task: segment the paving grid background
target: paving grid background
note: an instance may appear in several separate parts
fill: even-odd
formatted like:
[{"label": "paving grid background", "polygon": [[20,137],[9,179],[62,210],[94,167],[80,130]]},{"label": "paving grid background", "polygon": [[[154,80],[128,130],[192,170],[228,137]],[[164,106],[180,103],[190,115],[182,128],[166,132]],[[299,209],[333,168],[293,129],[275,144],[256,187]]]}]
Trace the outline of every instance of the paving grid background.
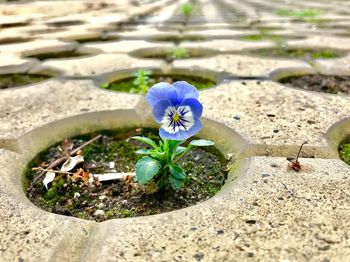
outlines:
[{"label": "paving grid background", "polygon": [[[130,261],[350,261],[350,168],[337,158],[335,150],[340,138],[328,132],[331,127],[338,134],[350,129],[346,123],[337,130],[336,123],[350,116],[350,96],[334,95],[300,90],[284,86],[272,80],[274,75],[301,72],[319,72],[325,74],[350,74],[350,2],[343,0],[328,1],[202,0],[193,1],[195,9],[186,25],[178,7],[186,1],[119,1],[26,1],[6,3],[0,1],[0,74],[19,73],[44,73],[54,75],[50,80],[29,86],[0,90],[0,174],[3,180],[0,186],[0,261]],[[240,161],[238,180],[225,186],[222,192],[208,201],[186,209],[155,216],[132,219],[111,220],[101,224],[47,213],[32,205],[24,196],[19,177],[28,158],[11,150],[25,134],[52,122],[85,113],[108,110],[135,109],[139,112],[149,112],[141,96],[112,92],[98,88],[99,81],[109,74],[115,76],[126,70],[132,72],[139,68],[150,68],[166,72],[178,69],[196,73],[223,74],[227,77],[214,88],[202,91],[200,98],[204,105],[204,116],[224,124],[239,133],[250,147]],[[289,47],[330,48],[343,51],[344,55],[339,58],[308,60],[250,56],[246,50],[280,46],[274,41],[243,41],[240,37],[260,33],[291,37],[282,44]],[[203,58],[179,60],[169,63],[162,60],[137,58],[133,54],[141,49],[157,50],[177,46],[215,50],[216,54]],[[288,171],[286,157],[294,156],[298,146],[306,140],[310,142],[303,152],[303,161],[310,169],[299,174]],[[39,61],[27,56],[58,51],[74,51],[88,53],[85,57]],[[312,20],[278,15],[285,9],[291,10],[320,9],[322,13]],[[198,35],[207,39],[199,42],[183,41],[179,43],[155,41],[158,37]],[[96,38],[93,42],[81,42]]]}]

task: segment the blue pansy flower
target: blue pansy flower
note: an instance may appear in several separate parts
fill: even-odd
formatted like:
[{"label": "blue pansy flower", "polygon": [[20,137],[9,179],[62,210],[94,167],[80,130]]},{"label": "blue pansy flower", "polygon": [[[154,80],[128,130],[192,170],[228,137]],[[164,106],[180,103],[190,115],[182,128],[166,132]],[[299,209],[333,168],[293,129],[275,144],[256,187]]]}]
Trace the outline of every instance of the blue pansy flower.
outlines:
[{"label": "blue pansy flower", "polygon": [[152,111],[156,121],[161,124],[160,131],[160,136],[164,139],[168,139],[182,141],[194,135],[201,130],[202,126],[200,119],[203,109],[202,104],[198,101],[199,93],[195,87],[184,81],[178,81],[171,84],[163,82],[153,85],[148,91],[146,97],[148,103],[153,107]]}]

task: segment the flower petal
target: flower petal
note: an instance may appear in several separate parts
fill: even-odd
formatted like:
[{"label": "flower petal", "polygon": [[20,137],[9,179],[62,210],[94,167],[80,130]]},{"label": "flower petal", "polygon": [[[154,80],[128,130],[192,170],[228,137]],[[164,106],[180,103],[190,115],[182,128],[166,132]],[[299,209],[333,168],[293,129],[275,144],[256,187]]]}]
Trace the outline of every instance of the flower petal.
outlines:
[{"label": "flower petal", "polygon": [[194,121],[194,125],[188,130],[187,131],[181,130],[175,133],[171,133],[167,132],[164,128],[161,127],[159,132],[160,136],[164,139],[169,139],[174,140],[181,141],[185,140],[194,135],[200,131],[202,127],[202,125],[201,121],[197,118],[195,118]]},{"label": "flower petal", "polygon": [[159,100],[153,107],[152,112],[155,119],[158,123],[161,123],[162,120],[165,115],[166,112],[168,108],[173,108],[173,110],[177,110],[176,109],[172,103],[168,100]]},{"label": "flower petal", "polygon": [[203,107],[201,103],[196,99],[192,98],[188,98],[183,101],[182,102],[180,106],[188,106],[190,107],[194,117],[197,118],[201,117],[203,111]]},{"label": "flower petal", "polygon": [[153,85],[148,91],[146,97],[147,102],[152,106],[154,106],[161,100],[168,100],[172,102],[175,106],[178,102],[179,104],[178,97],[176,90],[173,86],[168,83],[164,82],[163,82]]},{"label": "flower petal", "polygon": [[194,86],[190,84],[185,81],[177,81],[172,84],[174,88],[175,88],[178,95],[179,100],[183,100],[189,98],[193,98],[197,99],[199,96],[199,94],[195,86]]}]

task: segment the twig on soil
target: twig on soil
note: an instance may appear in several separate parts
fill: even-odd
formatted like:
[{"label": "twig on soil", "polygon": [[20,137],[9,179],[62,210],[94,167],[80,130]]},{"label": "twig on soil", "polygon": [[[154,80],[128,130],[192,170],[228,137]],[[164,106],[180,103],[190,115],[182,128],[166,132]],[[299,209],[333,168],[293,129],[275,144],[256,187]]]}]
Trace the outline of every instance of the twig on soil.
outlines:
[{"label": "twig on soil", "polygon": [[59,174],[64,174],[73,175],[76,173],[70,172],[57,170],[51,169],[47,169],[40,167],[36,167],[31,169],[35,171],[48,172],[53,172]]},{"label": "twig on soil", "polygon": [[[54,168],[60,164],[65,161],[70,157],[78,153],[78,151],[79,151],[88,145],[96,141],[102,137],[102,135],[100,134],[95,137],[84,143],[80,146],[73,150],[67,154],[57,159],[50,164],[46,169],[49,170]],[[46,172],[47,171],[41,171],[33,180],[28,190],[30,192],[33,188],[35,184]]]}]

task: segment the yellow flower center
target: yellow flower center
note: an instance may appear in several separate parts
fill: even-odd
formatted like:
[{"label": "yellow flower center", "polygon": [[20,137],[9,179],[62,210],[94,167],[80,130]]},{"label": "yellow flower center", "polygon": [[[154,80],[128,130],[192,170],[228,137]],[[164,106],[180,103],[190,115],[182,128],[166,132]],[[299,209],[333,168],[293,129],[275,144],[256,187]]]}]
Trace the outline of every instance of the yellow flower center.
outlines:
[{"label": "yellow flower center", "polygon": [[177,111],[173,116],[173,120],[174,122],[178,122],[180,120],[180,116]]}]

